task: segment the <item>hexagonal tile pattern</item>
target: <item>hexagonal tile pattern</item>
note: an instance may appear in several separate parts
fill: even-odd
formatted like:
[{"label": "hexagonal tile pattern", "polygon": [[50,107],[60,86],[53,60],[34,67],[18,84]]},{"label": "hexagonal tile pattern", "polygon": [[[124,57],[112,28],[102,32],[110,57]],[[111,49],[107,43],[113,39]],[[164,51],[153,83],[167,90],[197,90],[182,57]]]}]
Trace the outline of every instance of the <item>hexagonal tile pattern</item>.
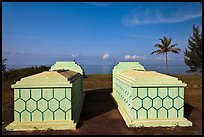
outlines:
[{"label": "hexagonal tile pattern", "polygon": [[66,120],[69,119],[71,119],[72,118],[71,113],[71,111],[67,111],[65,114],[66,116]]},{"label": "hexagonal tile pattern", "polygon": [[172,98],[176,98],[174,97],[178,96],[178,88],[169,88],[169,96]]},{"label": "hexagonal tile pattern", "polygon": [[47,88],[43,89],[43,98],[47,99],[45,100],[51,100],[49,99],[53,98],[53,89],[51,88]]},{"label": "hexagonal tile pattern", "polygon": [[31,89],[32,95],[31,93],[31,98],[32,98],[37,101],[38,100],[41,98],[41,89]]},{"label": "hexagonal tile pattern", "polygon": [[167,95],[167,88],[158,88],[158,96],[162,98],[165,98]]},{"label": "hexagonal tile pattern", "polygon": [[52,111],[48,109],[48,111],[47,109],[44,113],[44,120],[46,121],[53,120],[53,112]]},{"label": "hexagonal tile pattern", "polygon": [[[137,112],[140,119],[141,118],[147,118],[151,119],[158,118],[177,118],[177,115],[183,115],[178,111],[183,111],[182,107],[184,102],[183,99],[184,92],[184,88],[180,88],[176,87],[177,88],[171,87],[150,87],[146,88],[137,87],[131,88],[127,85],[118,80],[119,79],[115,80],[115,86],[117,90],[116,93],[119,98],[119,101],[121,101],[126,110],[127,108],[129,111],[128,107],[129,107],[128,103],[130,103],[132,107],[130,115],[134,118],[137,118]],[[129,99],[128,92],[129,94],[129,91],[131,96],[129,101]],[[123,90],[127,90],[127,93]]]},{"label": "hexagonal tile pattern", "polygon": [[138,111],[133,109],[132,107],[131,112],[131,117],[132,115],[133,119],[137,119],[137,113]]},{"label": "hexagonal tile pattern", "polygon": [[168,110],[168,118],[177,118],[177,110],[174,108],[170,108],[172,109]]},{"label": "hexagonal tile pattern", "polygon": [[[18,90],[20,89],[14,89],[14,105],[15,121],[38,121],[47,120],[45,121],[53,120],[57,117],[57,119],[63,120],[67,117],[69,119],[71,119],[71,114],[72,114],[70,110],[71,106],[71,101],[67,98],[65,96],[65,90],[61,88],[56,88],[54,91],[54,95],[53,93],[53,89],[51,88],[46,88],[40,89],[31,89],[30,93],[30,89],[24,89]],[[72,89],[67,89],[66,92],[67,96],[71,97],[70,90]],[[56,116],[59,112],[60,117]],[[24,117],[24,119],[21,118]]]},{"label": "hexagonal tile pattern", "polygon": [[145,109],[149,109],[152,105],[152,100],[148,97],[147,97],[141,101],[143,101],[143,106]]},{"label": "hexagonal tile pattern", "polygon": [[178,111],[178,118],[182,118],[184,115],[184,111],[183,113],[184,109],[180,108]]},{"label": "hexagonal tile pattern", "polygon": [[47,100],[46,102],[43,98],[39,100],[38,103],[38,108],[41,112],[45,111],[48,107],[47,106]]},{"label": "hexagonal tile pattern", "polygon": [[21,122],[29,122],[30,120],[30,113],[26,111],[23,111],[21,114]]},{"label": "hexagonal tile pattern", "polygon": [[42,121],[42,113],[40,111],[36,110],[32,113],[32,121]]},{"label": "hexagonal tile pattern", "polygon": [[133,88],[132,95],[134,97],[138,96],[137,95],[137,88]]},{"label": "hexagonal tile pattern", "polygon": [[163,109],[165,108],[160,108],[158,111],[158,118],[167,118],[167,110]]},{"label": "hexagonal tile pattern", "polygon": [[153,101],[153,107],[157,109],[160,109],[158,108],[162,107],[162,100],[161,99],[157,97],[157,99],[156,97]]},{"label": "hexagonal tile pattern", "polygon": [[164,100],[163,98],[163,102],[164,108],[169,109],[171,106],[172,108],[172,99],[168,97],[167,96]]},{"label": "hexagonal tile pattern", "polygon": [[136,98],[131,102],[133,103],[133,107],[137,110],[138,109],[142,106],[142,100],[138,99],[140,98]]},{"label": "hexagonal tile pattern", "polygon": [[59,104],[58,101],[55,99],[51,99],[53,100],[49,101],[49,109],[51,109],[53,111],[57,110],[59,107],[58,108]]},{"label": "hexagonal tile pattern", "polygon": [[181,108],[183,105],[183,99],[182,99],[179,97],[178,97],[174,99],[174,107],[177,109]]},{"label": "hexagonal tile pattern", "polygon": [[146,119],[147,117],[146,110],[144,108],[140,108],[142,109],[139,109],[138,114],[138,119]]},{"label": "hexagonal tile pattern", "polygon": [[29,99],[26,103],[27,109],[30,113],[31,112],[35,110],[36,108],[36,101],[32,100],[34,99]]},{"label": "hexagonal tile pattern", "polygon": [[54,111],[55,119],[56,120],[64,120],[65,119],[65,115],[63,111],[59,109],[55,112]]},{"label": "hexagonal tile pattern", "polygon": [[19,89],[14,89],[14,101],[18,99],[19,97]]},{"label": "hexagonal tile pattern", "polygon": [[30,89],[21,89],[21,99],[23,99],[25,101],[29,99],[30,97]]},{"label": "hexagonal tile pattern", "polygon": [[182,98],[184,98],[184,88],[179,88],[179,96]]},{"label": "hexagonal tile pattern", "polygon": [[22,112],[25,108],[25,102],[23,100],[19,99],[15,101],[14,105],[14,109],[19,112]]},{"label": "hexagonal tile pattern", "polygon": [[152,99],[156,97],[157,95],[157,88],[148,88],[148,96]]},{"label": "hexagonal tile pattern", "polygon": [[14,112],[14,121],[20,122],[20,113],[19,113],[15,111]]},{"label": "hexagonal tile pattern", "polygon": [[60,108],[64,110],[65,111],[67,111],[70,107],[71,109],[71,102],[67,99],[62,99],[64,100],[60,101]]},{"label": "hexagonal tile pattern", "polygon": [[156,111],[154,108],[150,108],[148,111],[148,119],[153,119],[157,118]]},{"label": "hexagonal tile pattern", "polygon": [[147,88],[138,88],[138,97],[140,97],[142,99],[147,96]]},{"label": "hexagonal tile pattern", "polygon": [[65,92],[64,88],[55,88],[55,92],[54,97],[55,98],[58,100],[60,100],[64,98],[65,96]]}]

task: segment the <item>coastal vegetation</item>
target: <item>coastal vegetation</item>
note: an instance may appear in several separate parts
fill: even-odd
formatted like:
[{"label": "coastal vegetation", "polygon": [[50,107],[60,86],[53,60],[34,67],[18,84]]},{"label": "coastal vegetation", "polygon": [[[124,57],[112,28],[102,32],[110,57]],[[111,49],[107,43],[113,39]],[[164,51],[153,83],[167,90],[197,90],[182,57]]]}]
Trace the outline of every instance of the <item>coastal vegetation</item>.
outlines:
[{"label": "coastal vegetation", "polygon": [[168,58],[167,54],[170,52],[178,54],[180,54],[178,53],[182,50],[181,49],[174,47],[178,44],[173,44],[171,45],[172,38],[168,38],[164,36],[162,40],[162,38],[158,39],[161,41],[161,45],[160,43],[155,44],[155,47],[159,48],[159,50],[156,50],[151,53],[152,54],[156,53],[159,54],[165,54],[166,56],[166,74],[168,74]]},{"label": "coastal vegetation", "polygon": [[193,33],[188,40],[188,49],[185,49],[184,53],[184,57],[185,63],[190,69],[189,68],[188,72],[202,72],[202,32],[200,32],[199,27],[194,25],[193,26]]}]

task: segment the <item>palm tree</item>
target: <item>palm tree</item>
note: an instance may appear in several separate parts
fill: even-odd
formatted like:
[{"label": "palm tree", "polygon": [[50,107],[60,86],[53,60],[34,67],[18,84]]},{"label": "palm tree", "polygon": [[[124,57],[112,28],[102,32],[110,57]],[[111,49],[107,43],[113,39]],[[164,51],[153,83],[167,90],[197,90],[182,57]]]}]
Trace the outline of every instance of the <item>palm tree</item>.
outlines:
[{"label": "palm tree", "polygon": [[180,54],[178,53],[182,50],[178,48],[175,48],[176,45],[179,45],[177,44],[170,45],[172,40],[172,38],[168,38],[164,36],[162,40],[160,37],[159,41],[160,39],[161,43],[160,45],[159,43],[155,44],[155,47],[161,48],[158,50],[156,50],[151,53],[152,54],[156,53],[159,54],[166,54],[166,74],[168,74],[168,64],[167,53],[170,52],[178,54]]}]

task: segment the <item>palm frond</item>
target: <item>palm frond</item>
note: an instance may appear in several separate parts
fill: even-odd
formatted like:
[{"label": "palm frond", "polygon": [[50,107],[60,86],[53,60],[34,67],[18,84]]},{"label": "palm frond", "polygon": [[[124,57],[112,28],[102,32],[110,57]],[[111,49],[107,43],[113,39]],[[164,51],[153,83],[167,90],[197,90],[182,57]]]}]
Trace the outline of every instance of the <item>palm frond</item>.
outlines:
[{"label": "palm frond", "polygon": [[179,54],[179,53],[181,50],[182,49],[176,48],[171,48],[170,52],[174,53]]},{"label": "palm frond", "polygon": [[172,38],[170,36],[170,38],[163,36],[164,37],[159,39],[161,42],[161,44],[158,43],[154,45],[155,47],[159,48],[159,49],[152,52],[151,54],[158,53],[156,54],[169,53],[167,52],[177,53],[178,54],[181,50],[179,48],[175,48],[176,45],[179,45],[177,44],[173,44],[171,45]]},{"label": "palm frond", "polygon": [[156,53],[159,54],[164,53],[164,51],[160,49],[161,50],[156,50],[151,53],[152,54]]},{"label": "palm frond", "polygon": [[169,43],[167,45],[169,46],[172,40],[172,38],[169,38],[167,43]]},{"label": "palm frond", "polygon": [[164,49],[163,45],[159,44],[155,44],[155,47],[157,47],[161,49]]},{"label": "palm frond", "polygon": [[169,39],[167,37],[163,36],[163,40],[165,44],[163,45],[168,45],[169,41]]},{"label": "palm frond", "polygon": [[172,49],[177,51],[181,51],[181,49],[177,48],[172,48]]},{"label": "palm frond", "polygon": [[162,45],[165,45],[165,43],[163,39],[162,38],[158,39],[161,41]]},{"label": "palm frond", "polygon": [[166,41],[167,41],[167,37],[163,36],[163,40]]},{"label": "palm frond", "polygon": [[167,49],[169,46],[171,42],[172,38],[168,38],[164,36],[163,35],[163,39],[160,38],[160,40],[166,52],[167,51],[169,51]]},{"label": "palm frond", "polygon": [[168,47],[171,48],[172,48],[176,46],[177,45],[179,44],[174,44]]},{"label": "palm frond", "polygon": [[174,53],[179,54],[179,52],[175,50],[171,50],[170,52]]}]

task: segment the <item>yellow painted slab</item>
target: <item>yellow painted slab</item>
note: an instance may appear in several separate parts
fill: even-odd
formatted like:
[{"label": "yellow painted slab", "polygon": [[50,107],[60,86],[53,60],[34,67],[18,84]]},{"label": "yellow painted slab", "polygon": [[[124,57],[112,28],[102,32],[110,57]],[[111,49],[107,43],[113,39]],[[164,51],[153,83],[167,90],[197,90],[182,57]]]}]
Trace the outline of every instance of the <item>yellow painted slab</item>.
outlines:
[{"label": "yellow painted slab", "polygon": [[170,85],[175,86],[186,86],[186,84],[179,80],[178,79],[178,78],[170,76],[153,71],[140,71],[133,69],[129,69],[131,70],[126,70],[118,73],[114,76],[117,77],[125,81],[129,82],[132,86],[140,85],[146,85],[151,86],[149,85],[166,86]]}]

